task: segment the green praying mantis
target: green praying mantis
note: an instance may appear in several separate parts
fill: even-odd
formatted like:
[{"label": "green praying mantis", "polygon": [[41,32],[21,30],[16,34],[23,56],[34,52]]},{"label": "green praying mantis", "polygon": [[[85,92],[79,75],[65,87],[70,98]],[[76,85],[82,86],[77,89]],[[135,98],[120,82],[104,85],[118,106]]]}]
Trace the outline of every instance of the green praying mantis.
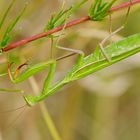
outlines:
[{"label": "green praying mantis", "polygon": [[[120,41],[113,43],[109,45],[104,48],[104,43],[111,37],[115,34],[117,33],[125,27],[121,25],[121,27],[114,31],[101,42],[94,52],[87,56],[85,56],[83,52],[79,50],[75,50],[61,47],[58,48],[61,49],[66,50],[72,52],[71,54],[64,56],[61,57],[57,59],[51,58],[52,59],[46,62],[42,62],[32,66],[29,66],[23,73],[19,75],[17,74],[21,67],[25,65],[26,65],[26,63],[22,65],[18,68],[14,74],[10,71],[11,64],[9,64],[8,69],[8,73],[10,78],[13,83],[19,83],[23,81],[41,71],[47,68],[49,68],[48,74],[44,82],[43,87],[41,93],[37,96],[25,95],[24,98],[28,106],[32,106],[45,99],[56,92],[65,85],[73,81],[75,81],[85,77],[99,70],[109,66],[136,53],[140,51],[140,33],[128,37]],[[74,55],[77,54],[77,59],[76,63],[72,66],[71,70],[60,80],[53,84],[52,83],[57,65],[57,62],[60,60],[70,56]],[[112,5],[116,1],[114,0],[110,2],[105,3],[101,0],[96,0],[95,4],[94,4],[90,10],[90,14],[89,14],[93,20],[98,21],[102,20],[103,19],[108,15],[107,12]],[[126,21],[130,10],[129,6],[126,16]],[[93,16],[91,14],[92,12]]]},{"label": "green praying mantis", "polygon": [[92,54],[88,56],[84,57],[84,54],[80,53],[78,55],[77,63],[76,63],[64,78],[53,85],[51,85],[51,81],[54,75],[57,62],[57,60],[51,60],[45,63],[46,62],[38,64],[37,64],[32,67],[27,69],[24,73],[15,79],[14,79],[12,75],[9,70],[10,77],[13,83],[18,83],[24,81],[24,80],[38,72],[39,72],[47,67],[49,67],[49,70],[48,75],[44,83],[43,89],[40,95],[36,96],[32,96],[30,95],[24,96],[25,101],[26,101],[29,106],[32,106],[37,103],[45,99],[49,96],[53,94],[57,91],[62,87],[67,84],[71,82],[82,78],[92,73],[111,65],[138,52],[140,51],[140,34],[136,34],[136,35],[131,36],[121,41],[115,43],[106,47],[104,51],[105,51],[108,56],[110,56],[111,60],[110,62],[103,56],[101,51],[98,49]]}]

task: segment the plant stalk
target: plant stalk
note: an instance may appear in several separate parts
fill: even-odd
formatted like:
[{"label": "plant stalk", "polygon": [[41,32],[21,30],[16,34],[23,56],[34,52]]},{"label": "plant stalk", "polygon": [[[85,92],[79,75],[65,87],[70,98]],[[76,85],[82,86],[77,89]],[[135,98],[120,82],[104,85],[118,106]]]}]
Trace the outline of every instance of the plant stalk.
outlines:
[{"label": "plant stalk", "polygon": [[[46,124],[49,131],[53,139],[54,140],[61,140],[61,138],[58,132],[52,119],[50,115],[44,102],[40,102],[42,103],[39,103],[40,110],[44,119],[45,123]],[[34,77],[30,77],[32,78],[29,78],[29,81],[35,94],[38,94],[39,92],[39,88],[36,81]]]},{"label": "plant stalk", "polygon": [[[7,47],[3,48],[2,47],[2,52],[6,52],[12,49],[19,47],[28,43],[44,37],[48,37],[47,36],[57,32],[63,30],[63,29],[65,25],[65,29],[80,24],[84,22],[89,21],[91,20],[89,16],[85,16],[83,17],[82,17],[78,19],[71,21],[64,25],[61,25],[57,27],[46,32],[41,33],[27,38],[21,40],[10,44]],[[126,8],[135,4],[140,3],[140,0],[134,0],[130,2],[126,2],[121,4],[117,6],[112,7],[109,11],[109,12],[113,12]]]}]

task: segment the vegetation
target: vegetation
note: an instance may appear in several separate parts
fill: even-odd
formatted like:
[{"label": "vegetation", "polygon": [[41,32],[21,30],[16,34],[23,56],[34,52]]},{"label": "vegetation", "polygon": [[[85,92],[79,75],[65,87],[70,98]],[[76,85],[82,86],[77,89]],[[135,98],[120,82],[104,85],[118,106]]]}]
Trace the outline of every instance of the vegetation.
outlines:
[{"label": "vegetation", "polygon": [[[31,106],[45,99],[46,103],[41,103],[39,104],[44,121],[50,133],[50,138],[45,135],[45,130],[41,132],[40,136],[48,137],[48,139],[60,140],[63,139],[77,139],[72,133],[76,132],[71,130],[73,126],[69,124],[67,129],[59,124],[57,124],[60,130],[60,135],[45,107],[48,104],[50,110],[53,110],[52,105],[57,102],[61,109],[65,110],[62,102],[61,104],[53,99],[58,99],[59,94],[49,99],[47,97],[55,93],[65,85],[80,79],[111,65],[140,51],[140,40],[139,42],[140,34],[138,33],[132,34],[118,41],[114,41],[113,34],[117,37],[118,29],[109,36],[103,29],[107,27],[107,23],[101,30],[96,31],[101,33],[98,37],[103,34],[106,33],[106,38],[113,40],[108,42],[110,43],[104,48],[98,47],[99,41],[98,41],[96,34],[94,41],[98,43],[93,43],[90,33],[92,33],[93,23],[97,21],[97,29],[100,23],[105,23],[107,16],[120,9],[127,8],[127,14],[124,14],[124,19],[129,12],[132,5],[140,2],[135,0],[123,4],[112,8],[112,5],[117,1],[115,0],[108,2],[101,0],[97,0],[92,3],[89,4],[88,0],[82,0],[67,8],[62,3],[61,10],[52,15],[49,21],[49,18],[46,26],[43,15],[41,21],[44,26],[40,27],[45,31],[39,34],[35,29],[37,28],[27,27],[30,35],[25,35],[21,39],[22,32],[17,31],[21,23],[23,27],[23,21],[33,13],[36,5],[32,5],[19,2],[24,9],[17,15],[15,19],[10,18],[11,11],[15,9],[17,2],[13,0],[10,5],[6,8],[5,12],[1,16],[0,26],[1,32],[0,44],[1,52],[0,60],[1,66],[0,74],[1,82],[1,93],[11,93],[10,94],[0,96],[6,96],[6,100],[12,97],[21,98],[21,94],[12,94],[15,93],[22,93],[27,105]],[[113,112],[118,107],[112,103],[117,97],[118,99],[120,94],[123,95],[126,90],[111,91],[113,86],[109,88],[109,93],[105,92],[108,90],[97,88],[91,88],[93,83],[88,84],[88,81],[93,79],[87,77],[87,83],[79,82],[80,86],[76,83],[75,90],[66,91],[72,94],[62,95],[66,98],[62,101],[68,101],[66,108],[72,116],[69,118],[69,113],[64,114],[71,120],[81,124],[76,118],[78,109],[82,104],[80,104],[82,98],[86,97],[87,101],[83,102],[84,108],[88,108],[87,102],[91,100],[87,98],[91,96],[94,108],[93,110],[90,105],[89,113],[94,120],[100,116],[97,110],[100,109],[100,105],[96,107],[99,103],[104,104],[106,99],[109,101],[107,103],[111,114],[108,115],[114,115]],[[97,128],[94,123],[90,130],[95,133],[93,135],[88,132],[84,135],[81,131],[81,135],[75,133],[79,139],[100,139],[98,135],[99,133],[96,134]],[[91,5],[88,9],[88,15],[71,21],[72,16],[77,14],[81,10],[85,14],[86,5]],[[81,28],[74,30],[72,28],[66,37],[66,29],[78,24],[81,24]],[[23,112],[26,108],[24,101],[20,99],[20,108],[14,110]],[[113,118],[110,116],[106,119],[102,118],[98,121],[112,122]],[[109,27],[116,27],[117,19],[113,19]],[[15,104],[16,109],[18,105],[13,98],[7,105]],[[120,86],[123,90],[126,85],[126,89],[128,89],[129,82],[125,85],[123,81]],[[87,96],[81,93],[82,84],[86,90]],[[105,78],[106,84],[114,80],[114,74],[111,79]],[[35,125],[46,128],[41,120]],[[83,30],[81,22],[92,21],[84,24],[88,27]],[[62,117],[58,118],[65,124],[68,120],[66,118],[60,119]],[[106,127],[104,131],[109,131],[110,134],[110,128],[113,132],[113,128]],[[13,112],[13,108],[12,110],[2,111],[4,115],[7,112]],[[85,49],[86,54],[82,52],[84,46],[90,46]],[[98,74],[102,73],[106,73],[102,72],[97,73],[96,77],[104,78]],[[64,50],[71,52],[70,53],[63,55]],[[135,15],[138,13],[136,7],[136,11],[130,13]],[[28,81],[33,89],[28,89]],[[106,139],[112,139],[110,135],[106,135]],[[78,43],[79,48],[74,45],[74,41]],[[15,69],[12,64],[20,65]],[[28,93],[36,93],[36,96],[30,95]],[[111,123],[109,124],[113,127],[118,125]],[[100,135],[104,138],[103,130],[102,130]],[[55,79],[57,73],[60,80]],[[5,126],[11,128],[8,122]],[[67,62],[69,68],[66,69],[66,62]],[[73,58],[75,64],[71,65]],[[47,79],[43,77],[48,73]],[[113,104],[111,109],[110,107],[110,102]],[[97,82],[95,81],[95,87],[97,87]],[[48,71],[44,70],[49,67],[49,71]],[[47,46],[51,46],[46,48],[46,40],[47,42]],[[13,126],[15,121],[11,121]],[[80,125],[76,127],[80,130]],[[41,88],[41,84],[43,84],[42,91]],[[35,35],[31,34],[36,31]],[[2,104],[6,101],[3,99]],[[63,70],[65,74],[61,74]],[[61,92],[65,92],[64,88]],[[94,92],[97,94],[89,94]],[[15,111],[13,115],[15,119]],[[65,39],[62,38],[65,34]],[[96,49],[92,46],[97,46]],[[21,48],[24,44],[26,46]],[[125,30],[127,31],[127,25]],[[47,61],[45,60],[47,55]],[[123,72],[127,74],[127,71]],[[8,80],[4,79],[8,77]],[[55,82],[52,82],[53,78]],[[105,98],[104,94],[107,94]],[[105,111],[102,112],[104,115]],[[19,113],[16,118],[17,120]],[[33,65],[31,62],[31,57]],[[9,76],[11,80],[10,83]],[[100,97],[100,92],[102,96]],[[123,9],[122,13],[124,13]],[[130,20],[131,16],[129,16]],[[128,24],[130,24],[129,20]],[[47,103],[47,101],[51,103]]]}]

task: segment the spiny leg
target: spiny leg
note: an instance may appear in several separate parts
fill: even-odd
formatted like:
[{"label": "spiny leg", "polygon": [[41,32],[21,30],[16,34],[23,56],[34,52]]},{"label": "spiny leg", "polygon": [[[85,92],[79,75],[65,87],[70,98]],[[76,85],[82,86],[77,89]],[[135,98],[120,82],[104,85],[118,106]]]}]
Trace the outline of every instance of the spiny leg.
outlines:
[{"label": "spiny leg", "polygon": [[23,67],[27,65],[28,65],[26,61],[25,63],[24,63],[20,65],[16,68],[15,72],[11,72],[11,67],[13,63],[8,64],[8,75],[11,81],[13,82],[15,78],[16,79],[17,78],[20,73],[20,72],[22,68]]},{"label": "spiny leg", "polygon": [[[45,62],[47,63],[42,63],[42,65],[39,64],[38,67],[39,71],[38,69],[36,72],[37,66],[35,66],[31,67],[20,76],[19,75],[20,71],[23,66],[28,65],[27,62],[24,63],[18,67],[14,73],[14,75],[12,75],[12,73],[10,69],[11,65],[12,64],[9,64],[8,69],[8,73],[11,80],[12,81],[17,81],[14,83],[18,83],[21,82],[34,74],[42,70],[48,66],[47,64],[51,65],[50,66],[50,67],[47,78],[46,78],[44,83],[42,92],[40,93],[45,94],[49,88],[50,85],[55,72],[56,65],[56,61],[58,61],[66,58],[77,54],[79,55],[78,60],[77,64],[78,63],[79,65],[84,56],[84,53],[80,50],[76,50],[68,48],[64,48],[64,47],[57,46],[58,49],[59,47],[59,49],[68,51],[73,52],[69,54],[61,57],[53,61],[47,62],[49,63]],[[34,71],[35,68],[35,73]],[[47,66],[44,66],[45,65]],[[44,68],[41,68],[42,67]],[[20,78],[21,77],[23,78]],[[19,80],[16,80],[17,79]]]},{"label": "spiny leg", "polygon": [[[44,94],[47,94],[47,92],[50,86],[52,80],[54,76],[56,64],[56,60],[49,60],[51,61],[36,64],[36,65],[31,66],[25,70],[22,74],[16,76],[19,76],[15,78],[17,79],[15,79],[10,69],[11,65],[9,63],[8,71],[10,78],[13,83],[19,83],[25,80],[31,76],[47,68],[48,67],[49,67],[49,71],[44,83],[43,88],[40,95],[39,94],[40,98],[44,97],[43,93]],[[38,101],[35,100],[38,100],[38,96],[36,96],[34,97],[30,95],[26,95],[25,97],[24,95],[24,98],[28,106],[32,106],[33,105]],[[26,64],[23,64],[19,66],[18,69],[18,70],[23,66]]]},{"label": "spiny leg", "polygon": [[[51,61],[43,62],[39,63],[29,67],[22,73],[17,75],[18,74],[16,74],[15,78],[12,72],[11,71],[11,64],[8,65],[8,73],[10,78],[13,83],[19,83],[25,80],[31,76],[45,69],[51,65],[51,64],[56,63],[56,60],[49,60]],[[23,64],[18,67],[18,71],[19,71],[21,67],[25,65],[26,64]],[[19,73],[20,72],[16,72],[14,73]]]},{"label": "spiny leg", "polygon": [[[101,43],[99,43],[99,46],[102,53],[105,58],[108,62],[111,62],[111,59],[107,54],[104,49],[104,45],[106,42],[107,41],[113,36],[117,33],[121,31],[123,28],[124,30],[124,28],[127,23],[129,14],[130,12],[131,6],[131,4],[128,8],[127,12],[125,18],[126,16],[124,24],[113,32],[112,31],[112,22],[110,21],[110,35],[106,37],[106,38],[101,41]],[[111,20],[111,15],[108,16],[110,16],[110,20]],[[132,2],[132,0],[129,1]]]},{"label": "spiny leg", "polygon": [[[26,75],[24,75],[24,80],[30,76],[29,75],[31,76],[37,72],[36,70],[38,69],[38,72],[44,69],[49,66],[49,71],[47,76],[44,82],[42,91],[41,92],[38,96],[25,95],[24,98],[28,106],[32,106],[38,102],[39,101],[37,100],[42,100],[40,99],[44,97],[44,93],[46,95],[48,91],[51,84],[52,80],[53,79],[56,67],[56,61],[51,61],[45,64],[45,63],[40,64],[37,66],[35,66],[31,68],[30,69],[27,73],[26,71]],[[23,80],[23,78],[20,79]],[[27,74],[28,76],[26,76]],[[39,99],[38,98],[39,96]]]}]

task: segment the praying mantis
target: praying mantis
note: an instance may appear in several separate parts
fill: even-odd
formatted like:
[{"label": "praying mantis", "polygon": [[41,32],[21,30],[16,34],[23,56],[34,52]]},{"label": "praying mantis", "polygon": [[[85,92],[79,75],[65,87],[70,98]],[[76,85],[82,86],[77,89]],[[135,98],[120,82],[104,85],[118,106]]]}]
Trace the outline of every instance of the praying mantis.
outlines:
[{"label": "praying mantis", "polygon": [[[111,65],[134,54],[140,51],[140,34],[136,34],[128,37],[122,40],[107,46],[104,49],[103,46],[107,39],[108,39],[112,36],[117,33],[125,27],[123,26],[122,26],[116,30],[110,35],[103,40],[99,45],[94,52],[87,56],[85,56],[83,52],[79,50],[75,50],[61,47],[58,48],[61,49],[66,50],[72,52],[71,54],[64,56],[61,57],[57,59],[52,58],[49,61],[40,63],[37,64],[27,68],[23,73],[19,75],[15,74],[12,73],[10,69],[11,68],[11,64],[9,64],[8,69],[8,73],[10,78],[13,83],[19,83],[25,80],[31,76],[47,68],[49,68],[48,74],[44,82],[42,91],[41,92],[38,96],[34,96],[28,95],[23,96],[25,101],[28,106],[32,106],[45,99],[56,92],[65,85],[73,81],[78,80],[87,76],[92,73]],[[55,72],[57,66],[57,62],[60,60],[70,56],[74,55],[77,54],[77,59],[76,64],[73,65],[71,70],[60,80],[53,84],[52,83],[52,82]],[[108,10],[116,0],[112,0],[112,1],[107,3],[106,7],[104,9],[103,5],[98,5],[102,3],[102,0],[96,0],[96,5],[93,5],[93,9],[90,11],[95,12],[93,17],[96,22],[96,20],[98,21],[104,19],[107,15],[106,13]],[[130,10],[129,6],[126,17],[126,19]],[[19,67],[16,72],[21,69]],[[99,11],[99,8],[101,8],[101,11]],[[21,66],[26,65],[26,63]],[[96,19],[95,17],[96,14]],[[64,28],[65,30],[65,25]]]}]

